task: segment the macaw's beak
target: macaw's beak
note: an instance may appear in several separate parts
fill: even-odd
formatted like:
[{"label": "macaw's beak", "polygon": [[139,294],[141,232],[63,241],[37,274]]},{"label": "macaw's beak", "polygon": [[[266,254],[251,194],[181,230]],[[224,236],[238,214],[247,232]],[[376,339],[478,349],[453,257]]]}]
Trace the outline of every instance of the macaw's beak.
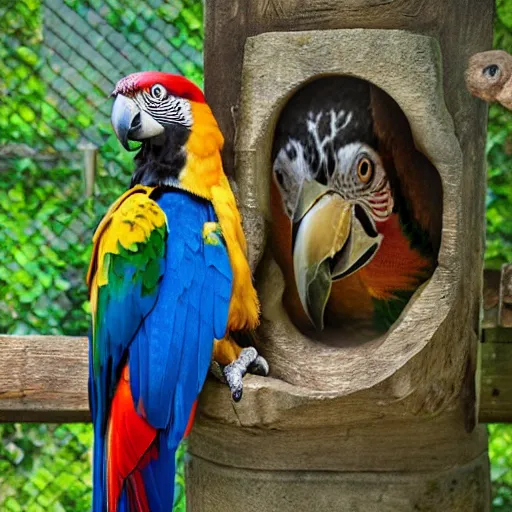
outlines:
[{"label": "macaw's beak", "polygon": [[315,181],[309,181],[303,185],[294,217],[294,238],[293,256],[294,274],[298,292],[303,308],[317,330],[324,330],[324,311],[331,292],[332,282],[348,276],[369,263],[379,248],[382,238],[376,231],[373,223],[361,207],[351,204],[342,198],[339,193]]},{"label": "macaw's beak", "polygon": [[121,94],[117,94],[113,106],[111,118],[113,128],[119,140],[125,149],[130,150],[128,140],[140,141],[160,135],[164,132],[164,127],[146,112],[138,107],[134,100]]}]

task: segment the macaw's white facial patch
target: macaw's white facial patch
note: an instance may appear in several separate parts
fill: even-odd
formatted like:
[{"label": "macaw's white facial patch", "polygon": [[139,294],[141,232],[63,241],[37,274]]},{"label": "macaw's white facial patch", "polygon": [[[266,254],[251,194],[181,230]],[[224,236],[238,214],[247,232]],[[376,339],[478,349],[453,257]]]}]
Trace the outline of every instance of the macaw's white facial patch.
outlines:
[{"label": "macaw's white facial patch", "polygon": [[190,102],[185,99],[177,97],[167,93],[166,89],[161,84],[155,84],[150,91],[143,91],[133,97],[134,100],[140,108],[149,114],[158,122],[163,125],[175,124],[179,124],[187,128],[192,127],[193,121]]}]

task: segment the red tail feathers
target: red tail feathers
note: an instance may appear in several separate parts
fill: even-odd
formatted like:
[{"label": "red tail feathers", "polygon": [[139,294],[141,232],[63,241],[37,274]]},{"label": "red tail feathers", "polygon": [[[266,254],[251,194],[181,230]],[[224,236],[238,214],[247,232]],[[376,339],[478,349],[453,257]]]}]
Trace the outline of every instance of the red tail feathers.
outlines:
[{"label": "red tail feathers", "polygon": [[[108,429],[107,452],[107,496],[109,512],[117,512],[119,500],[124,486],[126,490],[130,509],[139,512],[150,512],[148,502],[141,471],[151,460],[158,457],[158,451],[155,443],[157,432],[147,421],[138,414],[134,406],[129,381],[129,368],[125,365],[112,402]],[[193,405],[184,436],[187,437],[193,425],[197,404],[197,399]]]},{"label": "red tail feathers", "polygon": [[109,421],[107,448],[107,495],[109,512],[117,512],[118,502],[125,484],[131,509],[140,512],[150,512],[143,481],[140,471],[151,459],[158,456],[157,449],[154,443],[158,431],[139,415],[135,409],[130,388],[128,366],[125,366],[118,384],[112,403]]}]

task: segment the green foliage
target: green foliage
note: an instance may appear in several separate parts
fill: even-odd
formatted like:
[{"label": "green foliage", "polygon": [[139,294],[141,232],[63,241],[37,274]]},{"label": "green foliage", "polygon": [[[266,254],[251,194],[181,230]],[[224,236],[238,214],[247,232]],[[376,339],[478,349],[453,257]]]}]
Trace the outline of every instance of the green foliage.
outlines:
[{"label": "green foliage", "polygon": [[2,99],[0,106],[0,145],[7,142],[22,142],[29,145],[35,145],[39,137],[39,133],[45,134],[46,125],[41,116],[42,101],[44,96],[44,90],[38,77],[38,67],[40,62],[38,51],[42,38],[40,3],[38,0],[26,0],[22,2],[16,2],[9,8],[0,13],[0,32],[1,36],[0,53],[0,92]]},{"label": "green foliage", "polygon": [[489,425],[490,442],[489,443],[489,454],[491,461],[491,475],[493,494],[493,512],[510,512],[512,509],[512,425],[500,424]]},{"label": "green foliage", "polygon": [[[81,16],[85,16],[90,6],[96,10],[101,10],[102,16],[118,33],[122,34],[142,52],[151,57],[156,63],[170,61],[177,70],[201,86],[203,80],[201,51],[203,38],[202,7],[202,2],[197,0],[174,0],[170,2],[158,1],[122,0],[94,0],[87,2],[80,0],[65,0],[66,4],[72,8]],[[168,48],[174,49],[181,48],[182,52],[171,51],[167,53]],[[162,29],[158,34],[153,31],[155,27]]]},{"label": "green foliage", "polygon": [[503,264],[512,261],[512,224],[510,216],[510,206],[512,186],[512,113],[504,110],[501,106],[492,105],[489,112],[489,126],[487,146],[488,162],[487,224],[486,267],[491,268],[499,268]]},{"label": "green foliage", "polygon": [[[502,264],[512,262],[512,211],[511,207],[512,193],[512,113],[497,105],[492,105],[489,112],[487,147],[488,169],[487,222],[486,266],[490,268],[499,268]],[[491,473],[493,496],[493,512],[512,512],[512,425],[497,424],[489,426],[489,454],[491,462]],[[496,7],[494,46],[512,53],[512,0],[497,0]]]},{"label": "green foliage", "polygon": [[[498,268],[505,263],[512,262],[512,223],[511,219],[512,179],[512,113],[499,105],[491,105],[489,112],[488,134],[487,145],[488,171],[487,216],[486,268]],[[512,53],[512,0],[497,0],[497,7],[495,27],[494,47],[505,50]]]},{"label": "green foliage", "polygon": [[[110,102],[108,96],[118,78],[127,73],[144,69],[157,69],[183,74],[202,85],[202,2],[198,0],[180,0],[169,2],[162,0],[52,0],[42,9],[40,0],[8,0],[0,3],[0,211],[0,333],[84,335],[87,331],[89,307],[84,279],[90,255],[93,230],[110,203],[128,186],[133,155],[123,150],[112,131],[109,118]],[[92,442],[91,425],[66,425],[0,424],[0,509],[10,512],[90,511],[91,489],[90,449]],[[82,142],[93,142],[98,148],[98,164],[94,197],[84,199]],[[185,448],[179,447],[175,511],[185,511],[183,463]]]},{"label": "green foliage", "polygon": [[174,508],[173,512],[186,512],[185,480],[185,464],[187,441],[181,443],[178,449],[176,457],[176,465],[177,471],[175,479],[175,487]]},{"label": "green foliage", "polygon": [[[90,254],[90,237],[85,237],[76,226],[81,226],[99,213],[92,201],[86,202],[80,210],[68,202],[70,197],[79,197],[83,192],[78,168],[41,166],[29,158],[12,159],[9,179],[0,181],[0,222],[3,227],[0,237],[0,257],[5,264],[0,267],[0,294],[6,299],[0,303],[0,331],[22,333],[84,334],[87,328],[85,311],[87,298],[83,280],[83,270],[87,265]],[[59,188],[54,183],[62,183]]]},{"label": "green foliage", "polygon": [[[0,495],[2,510],[8,512],[89,512],[91,505],[91,462],[92,430],[90,424],[64,424],[60,425],[46,424],[0,424],[0,431],[2,439],[0,446]],[[176,495],[174,512],[185,512],[184,461],[186,446],[183,442],[177,453],[177,470],[175,491]]]},{"label": "green foliage", "polygon": [[[120,75],[114,64],[120,53],[127,73],[145,67],[183,73],[200,85],[202,81],[202,3],[196,0],[181,0],[177,2],[126,0],[55,0],[45,5],[45,40],[42,29],[43,19],[39,0],[12,2],[0,18],[0,78],[0,92],[4,92],[0,106],[0,144],[12,149],[10,157],[0,157],[0,171],[5,175],[0,186],[0,222],[6,229],[0,231],[0,296],[7,298],[0,303],[0,332],[15,334],[86,334],[88,327],[88,304],[84,277],[90,253],[90,242],[94,229],[109,204],[124,191],[129,181],[132,155],[122,149],[110,127],[108,96]],[[83,156],[80,151],[80,142],[89,141],[100,147],[94,199],[83,199]],[[79,51],[86,42],[91,46]]]},{"label": "green foliage", "polygon": [[0,446],[0,497],[2,497],[2,510],[9,512],[62,512],[66,511],[85,512],[90,510],[90,486],[91,476],[89,448],[92,442],[92,432],[89,425],[77,424],[70,425],[28,424],[24,425],[12,424],[0,425],[3,442]]}]

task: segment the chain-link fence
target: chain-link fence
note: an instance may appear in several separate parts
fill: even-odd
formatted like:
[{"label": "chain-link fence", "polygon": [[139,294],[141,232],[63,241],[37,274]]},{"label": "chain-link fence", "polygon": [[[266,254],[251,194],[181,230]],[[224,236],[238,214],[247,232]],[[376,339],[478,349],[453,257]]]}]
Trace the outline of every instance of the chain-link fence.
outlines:
[{"label": "chain-link fence", "polygon": [[[123,151],[112,132],[109,119],[111,104],[109,95],[118,79],[131,72],[152,69],[184,74],[200,85],[202,80],[202,1],[195,0],[1,0],[0,8],[0,333],[85,335],[88,327],[88,303],[84,278],[90,254],[92,232],[109,204],[125,189],[129,181],[132,155]],[[0,509],[14,511],[82,511],[90,508],[90,427],[85,425],[0,425],[3,439],[0,456]]]},{"label": "chain-link fence", "polygon": [[[8,0],[7,6],[0,7],[0,168],[1,175],[0,248],[0,295],[6,299],[0,305],[0,333],[84,334],[87,329],[84,271],[89,257],[91,235],[100,215],[107,206],[128,184],[131,155],[121,150],[109,124],[111,102],[108,97],[118,79],[133,71],[151,69],[182,73],[200,83],[202,75],[202,36],[201,3],[196,0],[174,0],[170,3],[160,0],[23,0]],[[98,148],[97,174],[85,176],[84,159],[95,154],[94,148]],[[85,197],[86,183],[95,191],[92,197]]]},{"label": "chain-link fence", "polygon": [[92,432],[89,425],[79,424],[72,425],[22,424],[9,424],[2,427],[3,441],[0,450],[0,490],[1,494],[0,509],[7,511],[90,511],[91,474],[89,449],[92,441]]}]

